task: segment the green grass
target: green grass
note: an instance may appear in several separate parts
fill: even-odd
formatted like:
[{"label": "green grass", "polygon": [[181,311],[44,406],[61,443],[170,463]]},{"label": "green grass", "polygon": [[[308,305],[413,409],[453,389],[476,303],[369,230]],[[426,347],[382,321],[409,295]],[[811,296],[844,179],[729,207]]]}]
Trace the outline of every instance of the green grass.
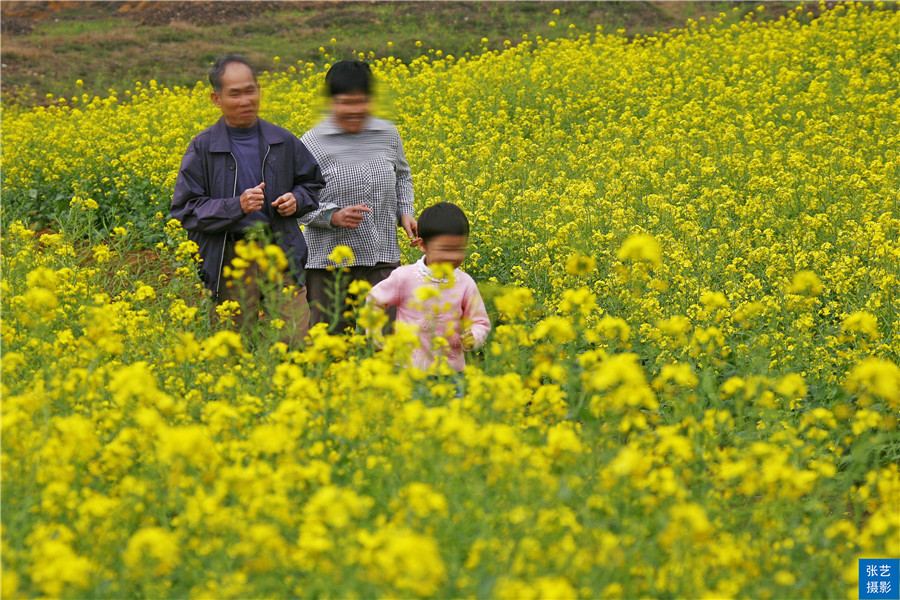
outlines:
[{"label": "green grass", "polygon": [[[44,19],[19,15],[15,6],[4,8],[4,19],[26,21],[33,27],[29,33],[4,33],[2,53],[3,71],[3,98],[30,104],[44,102],[46,93],[70,98],[74,93],[106,96],[111,88],[120,91],[152,79],[165,86],[191,86],[203,77],[211,58],[228,51],[240,51],[263,70],[274,70],[276,55],[282,67],[301,62],[325,63],[322,47],[333,58],[350,58],[362,51],[409,61],[433,48],[457,56],[503,47],[504,41],[519,43],[524,35],[549,37],[594,31],[598,25],[608,32],[622,30],[625,35],[648,34],[683,26],[687,18],[712,17],[723,11],[736,21],[758,4],[739,2],[446,2],[254,3],[233,2],[214,4],[214,9],[232,11],[226,16],[202,13],[200,8],[168,18],[167,10],[173,10],[174,3],[154,4],[141,11],[122,12],[122,5],[102,2],[49,6],[54,11]],[[769,3],[769,16],[776,16],[795,3]],[[74,83],[80,78],[85,85],[79,89]]]}]

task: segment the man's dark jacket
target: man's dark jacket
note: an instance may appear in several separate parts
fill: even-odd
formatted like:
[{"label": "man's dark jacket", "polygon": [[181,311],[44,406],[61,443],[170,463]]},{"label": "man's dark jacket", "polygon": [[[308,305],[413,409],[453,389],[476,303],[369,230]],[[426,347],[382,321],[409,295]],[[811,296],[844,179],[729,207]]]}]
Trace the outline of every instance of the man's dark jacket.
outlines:
[{"label": "man's dark jacket", "polygon": [[[227,233],[230,227],[244,217],[240,197],[243,191],[237,189],[237,168],[224,118],[220,118],[215,124],[200,133],[191,141],[183,158],[175,186],[170,212],[188,232],[188,238],[197,244],[202,261],[201,274],[205,287],[217,298]],[[265,156],[262,171],[265,184],[264,193],[267,206],[284,193],[292,192],[296,200],[296,213],[285,218],[270,206],[270,225],[276,240],[288,259],[293,275],[301,284],[305,281],[303,273],[307,256],[307,245],[298,224],[298,218],[318,208],[318,192],[325,184],[317,162],[298,138],[285,129],[259,119],[261,142]]]}]

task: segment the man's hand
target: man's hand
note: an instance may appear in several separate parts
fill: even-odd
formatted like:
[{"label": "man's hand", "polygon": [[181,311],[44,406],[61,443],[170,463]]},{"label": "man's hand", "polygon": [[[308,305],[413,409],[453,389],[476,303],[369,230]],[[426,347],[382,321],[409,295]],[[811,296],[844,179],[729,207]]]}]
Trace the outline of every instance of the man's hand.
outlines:
[{"label": "man's hand", "polygon": [[240,197],[241,207],[244,214],[248,214],[259,210],[262,208],[265,198],[264,191],[265,184],[264,182],[255,187],[245,190]]},{"label": "man's hand", "polygon": [[331,214],[331,225],[339,227],[351,228],[356,229],[362,221],[365,213],[370,213],[373,211],[364,204],[358,204],[337,210]]},{"label": "man's hand", "polygon": [[409,239],[411,245],[416,245],[418,240],[418,232],[416,219],[412,215],[404,214],[401,217],[401,224]]},{"label": "man's hand", "polygon": [[292,193],[290,192],[284,194],[275,200],[272,204],[273,207],[277,208],[279,215],[286,217],[295,213],[297,204],[296,199]]}]

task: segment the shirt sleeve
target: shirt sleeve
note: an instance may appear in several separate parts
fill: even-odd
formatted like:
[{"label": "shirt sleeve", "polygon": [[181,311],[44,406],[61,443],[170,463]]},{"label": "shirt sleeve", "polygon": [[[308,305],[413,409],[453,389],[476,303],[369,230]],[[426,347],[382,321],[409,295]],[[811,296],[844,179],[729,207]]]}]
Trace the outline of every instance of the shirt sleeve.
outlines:
[{"label": "shirt sleeve", "polygon": [[293,138],[295,149],[294,163],[295,169],[292,193],[296,201],[296,212],[292,216],[296,218],[309,213],[319,208],[318,194],[324,188],[325,182],[318,163],[303,143],[298,138]]},{"label": "shirt sleeve", "polygon": [[397,218],[399,224],[401,215],[414,215],[414,195],[410,168],[405,155],[403,144],[398,131],[397,136],[397,154],[395,167],[396,181],[397,211],[398,211]]},{"label": "shirt sleeve", "polygon": [[[337,204],[326,201],[322,201],[320,197],[317,197],[318,207],[300,216],[299,222],[305,226],[314,227],[325,229],[336,229],[331,224],[331,217],[334,211],[340,207]],[[324,152],[320,144],[320,139],[314,127],[303,135],[300,140],[303,145],[313,157],[320,169],[323,167]],[[328,185],[327,183],[323,180],[323,185]],[[330,183],[333,187],[334,182]]]},{"label": "shirt sleeve", "polygon": [[369,292],[367,299],[367,303],[382,307],[393,306],[399,306],[402,300],[402,288],[399,269],[395,269],[387,278],[374,286]]},{"label": "shirt sleeve", "polygon": [[326,229],[337,229],[331,223],[331,218],[334,212],[340,208],[337,205],[329,202],[321,202],[319,208],[301,217],[300,222],[304,225]]},{"label": "shirt sleeve", "polygon": [[484,344],[491,329],[491,323],[485,305],[475,282],[472,280],[470,286],[465,295],[463,301],[463,319],[464,323],[471,323],[469,328],[472,332],[475,343],[474,348],[479,348]]}]

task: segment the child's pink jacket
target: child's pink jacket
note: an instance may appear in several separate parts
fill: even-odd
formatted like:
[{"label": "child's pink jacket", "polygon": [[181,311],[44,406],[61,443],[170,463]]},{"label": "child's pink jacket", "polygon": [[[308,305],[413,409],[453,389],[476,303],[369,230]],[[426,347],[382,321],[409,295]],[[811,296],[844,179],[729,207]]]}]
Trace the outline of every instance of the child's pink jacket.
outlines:
[{"label": "child's pink jacket", "polygon": [[[412,365],[424,370],[434,363],[436,358],[432,348],[432,341],[436,336],[444,337],[450,345],[438,350],[447,360],[449,366],[460,372],[465,368],[464,351],[461,340],[467,324],[473,335],[476,349],[483,345],[492,326],[475,281],[470,276],[458,269],[453,274],[453,286],[441,290],[442,281],[435,279],[429,267],[424,265],[424,257],[415,264],[396,268],[388,278],[374,286],[369,293],[368,300],[380,306],[398,306],[397,321],[413,325],[418,328],[421,346],[412,353]],[[439,292],[435,297],[422,302],[415,292],[422,287],[433,288]]]}]

